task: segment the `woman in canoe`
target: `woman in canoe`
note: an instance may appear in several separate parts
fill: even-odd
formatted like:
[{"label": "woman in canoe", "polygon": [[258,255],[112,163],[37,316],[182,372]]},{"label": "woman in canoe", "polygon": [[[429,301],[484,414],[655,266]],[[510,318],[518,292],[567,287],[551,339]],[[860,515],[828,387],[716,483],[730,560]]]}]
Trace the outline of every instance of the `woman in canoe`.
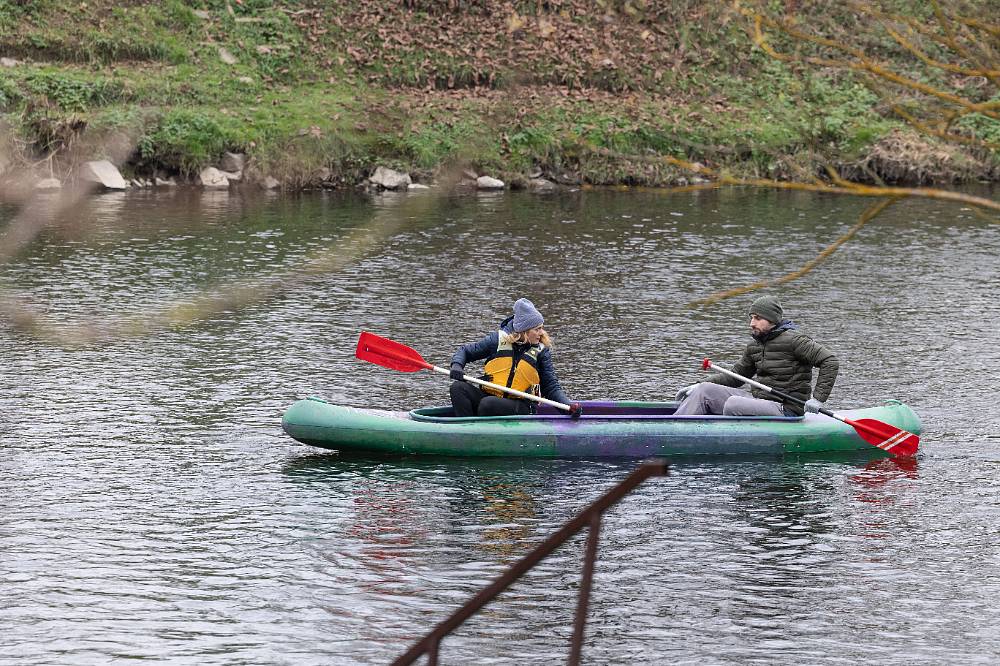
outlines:
[{"label": "woman in canoe", "polygon": [[486,387],[482,387],[463,381],[464,368],[467,363],[485,359],[484,380],[524,392],[539,394],[544,398],[571,405],[570,417],[579,417],[583,410],[578,403],[570,403],[559,383],[551,359],[550,338],[543,328],[543,317],[530,300],[521,297],[514,304],[514,314],[500,323],[498,330],[485,335],[479,341],[461,346],[452,358],[450,377],[455,380],[450,387],[450,394],[455,416],[496,416],[529,414],[534,412],[535,402]]}]

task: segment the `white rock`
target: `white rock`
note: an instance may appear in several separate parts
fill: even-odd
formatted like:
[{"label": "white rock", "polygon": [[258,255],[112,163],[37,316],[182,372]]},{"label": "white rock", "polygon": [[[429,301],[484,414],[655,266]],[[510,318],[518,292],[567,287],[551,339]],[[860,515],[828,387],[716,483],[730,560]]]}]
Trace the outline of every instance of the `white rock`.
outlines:
[{"label": "white rock", "polygon": [[81,168],[80,176],[83,180],[100,185],[108,189],[114,189],[118,190],[127,189],[129,186],[115,166],[110,162],[105,160],[85,162]]},{"label": "white rock", "polygon": [[4,57],[0,57],[0,67],[10,68],[17,66],[22,63],[14,58]]},{"label": "white rock", "polygon": [[412,181],[408,173],[402,173],[380,166],[379,166],[370,178],[370,182],[383,188],[388,190],[407,189]]},{"label": "white rock", "polygon": [[487,190],[493,190],[502,189],[505,187],[505,183],[501,180],[487,176],[481,176],[476,179],[476,185],[478,189]]},{"label": "white rock", "polygon": [[159,187],[164,186],[171,187],[176,185],[175,181],[171,178],[164,179],[157,177],[154,180],[155,186]]},{"label": "white rock", "polygon": [[209,167],[200,172],[199,179],[203,187],[210,189],[228,189],[230,179],[222,172],[214,167]]},{"label": "white rock", "polygon": [[267,176],[260,184],[263,189],[271,190],[280,187],[280,181],[279,181],[271,176]]},{"label": "white rock", "polygon": [[424,184],[418,183],[410,183],[407,187],[408,190],[429,190],[430,188],[429,186]]}]

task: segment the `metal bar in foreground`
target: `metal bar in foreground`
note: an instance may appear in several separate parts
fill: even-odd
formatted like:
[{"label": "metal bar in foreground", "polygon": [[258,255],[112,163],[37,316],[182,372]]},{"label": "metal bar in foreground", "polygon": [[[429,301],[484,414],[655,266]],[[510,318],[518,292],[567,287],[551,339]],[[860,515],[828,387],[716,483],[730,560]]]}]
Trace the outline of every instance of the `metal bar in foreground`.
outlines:
[{"label": "metal bar in foreground", "polygon": [[576,612],[572,642],[568,663],[572,666],[578,665],[581,654],[594,566],[596,559],[600,526],[603,513],[627,495],[650,476],[667,476],[669,466],[664,460],[654,459],[642,463],[628,476],[569,521],[428,633],[411,646],[409,650],[392,662],[393,666],[407,666],[425,654],[428,666],[436,666],[441,640],[453,631],[581,529],[589,525],[590,529],[586,543],[582,577]]}]

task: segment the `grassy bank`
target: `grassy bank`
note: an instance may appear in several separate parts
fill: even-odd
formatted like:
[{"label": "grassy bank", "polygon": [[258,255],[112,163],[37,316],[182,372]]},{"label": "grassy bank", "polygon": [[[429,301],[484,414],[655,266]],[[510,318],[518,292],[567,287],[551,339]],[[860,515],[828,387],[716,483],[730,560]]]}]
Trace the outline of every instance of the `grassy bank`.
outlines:
[{"label": "grassy bank", "polygon": [[[249,177],[272,175],[289,188],[354,185],[380,163],[406,170],[427,181],[453,169],[473,169],[516,183],[537,172],[570,183],[660,185],[687,182],[691,171],[650,157],[669,155],[739,176],[806,180],[830,167],[854,178],[895,182],[949,182],[1000,177],[1000,158],[989,142],[1000,142],[1000,123],[986,113],[967,114],[956,124],[975,144],[944,140],[917,130],[894,112],[884,91],[863,72],[778,60],[754,45],[750,19],[737,5],[633,0],[579,1],[402,0],[376,8],[367,3],[276,2],[223,0],[112,3],[100,0],[67,4],[50,0],[22,3],[0,0],[0,53],[15,61],[0,69],[0,105],[7,128],[0,161],[9,173],[28,169],[67,174],[81,160],[111,158],[127,176],[176,175],[186,179],[230,151],[250,156]],[[824,3],[785,2],[786,18],[878,57],[909,78],[978,99],[998,99],[992,77],[963,76],[929,65],[868,24],[868,17]],[[824,47],[781,35],[777,42],[805,58],[822,55]],[[898,100],[910,107],[923,101],[904,88]],[[923,21],[932,19],[929,7],[905,10]],[[965,4],[986,10],[986,1]],[[945,47],[930,55],[945,58]]]}]

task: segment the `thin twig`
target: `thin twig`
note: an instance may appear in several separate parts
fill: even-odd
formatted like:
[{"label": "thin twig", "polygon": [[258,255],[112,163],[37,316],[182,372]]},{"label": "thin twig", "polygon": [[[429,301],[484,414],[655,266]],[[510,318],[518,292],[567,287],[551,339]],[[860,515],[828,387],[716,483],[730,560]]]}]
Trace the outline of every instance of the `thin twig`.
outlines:
[{"label": "thin twig", "polygon": [[775,279],[756,282],[752,284],[714,293],[708,296],[689,302],[686,307],[697,307],[714,304],[720,301],[754,291],[787,283],[802,278],[828,258],[857,233],[864,226],[891,205],[900,199],[900,197],[891,197],[875,203],[861,215],[860,220],[845,233],[800,268]]}]

